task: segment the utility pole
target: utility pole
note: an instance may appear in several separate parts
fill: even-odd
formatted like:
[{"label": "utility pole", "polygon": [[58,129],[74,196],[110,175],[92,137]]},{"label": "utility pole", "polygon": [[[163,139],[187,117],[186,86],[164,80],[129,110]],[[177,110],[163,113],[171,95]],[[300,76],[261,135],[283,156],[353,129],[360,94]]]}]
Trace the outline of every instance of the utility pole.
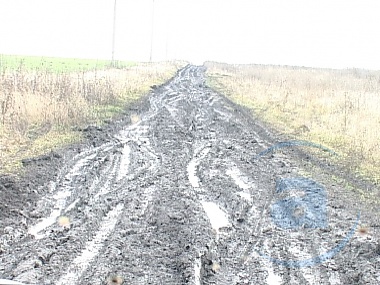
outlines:
[{"label": "utility pole", "polygon": [[116,4],[117,0],[114,1],[114,5],[113,22],[113,27],[112,44],[112,65],[114,68],[115,64],[114,54],[115,50],[115,37],[116,21]]},{"label": "utility pole", "polygon": [[152,62],[152,58],[153,46],[154,28],[154,15],[155,9],[154,4],[154,0],[153,1],[152,17],[151,37],[151,41],[150,54],[150,62]]}]

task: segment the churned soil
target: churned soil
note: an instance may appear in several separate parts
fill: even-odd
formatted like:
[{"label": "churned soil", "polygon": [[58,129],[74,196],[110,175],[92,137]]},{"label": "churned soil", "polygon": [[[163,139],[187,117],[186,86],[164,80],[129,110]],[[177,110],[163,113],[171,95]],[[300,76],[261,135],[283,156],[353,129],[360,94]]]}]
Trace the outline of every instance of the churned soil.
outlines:
[{"label": "churned soil", "polygon": [[[205,67],[188,65],[165,84],[152,87],[151,93],[116,120],[103,127],[90,126],[81,130],[88,136],[86,142],[61,149],[41,157],[24,160],[25,174],[21,177],[4,176],[0,178],[0,278],[31,284],[331,284],[380,284],[379,210],[377,206],[361,199],[359,194],[347,188],[345,178],[330,161],[330,153],[316,150],[309,153],[307,145],[289,144],[285,147],[263,151],[285,140],[245,110],[205,85]],[[309,184],[309,188],[280,191],[284,181],[301,181],[305,178],[318,184]],[[286,219],[307,221],[296,227],[286,227]],[[377,190],[368,186],[365,191],[369,192]],[[292,202],[299,201],[296,208]]]}]

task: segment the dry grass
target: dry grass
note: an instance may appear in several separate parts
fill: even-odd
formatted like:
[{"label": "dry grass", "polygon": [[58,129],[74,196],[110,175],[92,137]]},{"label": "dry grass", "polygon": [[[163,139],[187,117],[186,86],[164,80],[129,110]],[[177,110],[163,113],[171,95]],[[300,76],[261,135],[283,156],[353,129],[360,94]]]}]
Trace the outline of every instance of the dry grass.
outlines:
[{"label": "dry grass", "polygon": [[73,131],[74,127],[92,124],[100,124],[118,114],[128,105],[148,92],[151,85],[162,83],[169,79],[183,63],[153,63],[151,64],[139,64],[123,69],[108,69],[89,71],[58,73],[45,70],[17,69],[4,69],[0,75],[0,172],[14,171],[20,164],[21,159],[32,156],[39,155],[64,144],[73,142],[81,139],[80,134]]},{"label": "dry grass", "polygon": [[293,138],[309,140],[327,146],[341,154],[341,163],[352,171],[368,177],[380,184],[380,72],[354,69],[340,70],[301,68],[284,66],[254,65],[231,65],[215,63],[207,63],[209,80],[211,85],[226,94],[236,102],[252,109],[255,114],[273,125],[280,131],[287,134]]}]

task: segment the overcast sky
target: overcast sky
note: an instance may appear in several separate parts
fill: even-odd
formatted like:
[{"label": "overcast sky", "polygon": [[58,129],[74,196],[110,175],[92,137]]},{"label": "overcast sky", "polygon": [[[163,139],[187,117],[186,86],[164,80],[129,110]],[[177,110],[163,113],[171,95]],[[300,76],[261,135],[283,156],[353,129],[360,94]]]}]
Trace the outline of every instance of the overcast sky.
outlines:
[{"label": "overcast sky", "polygon": [[[257,63],[341,68],[354,67],[380,69],[380,0],[195,0],[128,0],[117,0],[115,58],[122,60],[148,61],[150,56],[153,10],[154,4],[153,60],[183,59],[198,63],[209,60],[233,63]],[[0,53],[12,54],[111,59],[114,0],[0,0]]]}]

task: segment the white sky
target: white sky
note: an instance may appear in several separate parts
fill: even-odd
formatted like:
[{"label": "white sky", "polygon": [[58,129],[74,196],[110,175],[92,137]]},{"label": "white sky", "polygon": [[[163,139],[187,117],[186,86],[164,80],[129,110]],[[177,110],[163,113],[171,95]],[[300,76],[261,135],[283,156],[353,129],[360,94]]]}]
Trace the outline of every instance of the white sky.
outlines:
[{"label": "white sky", "polygon": [[[380,0],[375,0],[154,0],[153,60],[183,59],[198,63],[209,60],[233,63],[262,63],[341,68],[350,67],[360,67],[380,70]],[[113,10],[114,0],[0,0],[0,53],[90,58],[111,58],[112,44]],[[148,61],[150,56],[153,0],[117,0],[116,40],[115,57],[122,60]]]}]

